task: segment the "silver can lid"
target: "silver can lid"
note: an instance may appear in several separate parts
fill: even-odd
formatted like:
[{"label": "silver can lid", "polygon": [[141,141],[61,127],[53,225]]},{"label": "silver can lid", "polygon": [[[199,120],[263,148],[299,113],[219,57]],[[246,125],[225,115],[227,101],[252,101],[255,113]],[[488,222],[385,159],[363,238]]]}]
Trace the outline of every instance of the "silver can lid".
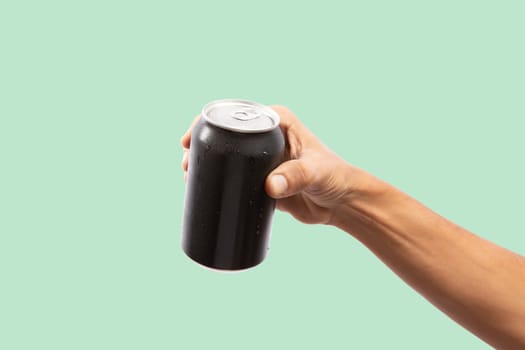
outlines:
[{"label": "silver can lid", "polygon": [[246,133],[257,133],[269,131],[277,127],[280,121],[279,115],[275,111],[269,107],[252,101],[227,99],[228,100],[219,100],[213,101],[204,106],[202,113],[202,117],[208,122],[221,128],[237,132]]}]

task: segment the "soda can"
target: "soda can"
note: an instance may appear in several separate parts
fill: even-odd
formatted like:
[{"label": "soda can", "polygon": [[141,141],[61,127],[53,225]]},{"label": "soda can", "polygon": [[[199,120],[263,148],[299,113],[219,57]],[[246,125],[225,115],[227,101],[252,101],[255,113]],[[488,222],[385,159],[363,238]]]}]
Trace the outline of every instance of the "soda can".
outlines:
[{"label": "soda can", "polygon": [[218,100],[208,104],[203,108],[200,119],[193,129],[191,138],[182,232],[182,249],[194,261],[209,268],[221,270],[240,270],[252,267],[263,261],[267,253],[270,238],[272,218],[276,202],[265,193],[265,180],[268,174],[284,160],[285,140],[279,125],[279,115],[271,108],[254,102],[241,100]]}]

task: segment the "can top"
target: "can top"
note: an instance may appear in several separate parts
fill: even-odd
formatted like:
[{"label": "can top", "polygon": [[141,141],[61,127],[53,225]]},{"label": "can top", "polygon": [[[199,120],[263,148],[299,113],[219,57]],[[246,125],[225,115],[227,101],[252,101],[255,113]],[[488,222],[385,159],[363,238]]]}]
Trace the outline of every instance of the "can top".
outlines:
[{"label": "can top", "polygon": [[246,133],[259,133],[269,131],[277,127],[280,121],[279,115],[275,111],[269,107],[255,102],[243,100],[226,99],[213,101],[204,106],[202,113],[202,117],[208,122],[221,128],[237,132]]}]

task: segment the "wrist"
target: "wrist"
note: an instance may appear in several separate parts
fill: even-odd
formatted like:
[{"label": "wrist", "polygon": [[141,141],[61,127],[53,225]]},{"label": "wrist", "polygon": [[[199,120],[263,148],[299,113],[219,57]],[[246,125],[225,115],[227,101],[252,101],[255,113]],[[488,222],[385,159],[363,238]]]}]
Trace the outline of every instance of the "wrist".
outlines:
[{"label": "wrist", "polygon": [[343,195],[340,205],[334,209],[334,213],[329,224],[337,227],[353,235],[355,235],[364,230],[368,230],[374,225],[387,218],[380,218],[384,213],[380,208],[386,206],[396,191],[394,187],[370,174],[365,171],[350,164],[346,164],[345,170],[343,172],[345,175]]}]

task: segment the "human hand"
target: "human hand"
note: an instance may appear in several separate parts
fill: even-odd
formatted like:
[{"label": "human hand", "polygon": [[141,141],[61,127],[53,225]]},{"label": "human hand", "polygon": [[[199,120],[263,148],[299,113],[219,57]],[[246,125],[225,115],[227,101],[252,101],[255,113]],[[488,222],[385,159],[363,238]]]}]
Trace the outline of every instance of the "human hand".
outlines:
[{"label": "human hand", "polygon": [[321,143],[319,139],[301,123],[299,119],[288,108],[281,106],[271,106],[279,114],[281,119],[280,126],[286,140],[286,160],[270,173],[266,180],[266,190],[269,196],[277,199],[277,208],[284,211],[288,212],[301,222],[312,224],[334,224],[334,216],[338,207],[347,203],[351,195],[351,174],[356,170]]},{"label": "human hand", "polygon": [[[348,164],[325,146],[308,130],[290,110],[282,106],[271,107],[280,115],[280,126],[286,141],[286,150],[285,161],[270,173],[266,180],[265,188],[268,195],[276,199],[277,208],[289,213],[302,222],[312,224],[320,223],[325,224],[334,224],[334,216],[338,207],[348,202],[352,191],[351,182],[351,174],[355,173],[357,169]],[[197,116],[181,140],[184,151],[182,164],[185,180],[187,176],[189,150],[191,138],[191,131],[201,116]]]}]

